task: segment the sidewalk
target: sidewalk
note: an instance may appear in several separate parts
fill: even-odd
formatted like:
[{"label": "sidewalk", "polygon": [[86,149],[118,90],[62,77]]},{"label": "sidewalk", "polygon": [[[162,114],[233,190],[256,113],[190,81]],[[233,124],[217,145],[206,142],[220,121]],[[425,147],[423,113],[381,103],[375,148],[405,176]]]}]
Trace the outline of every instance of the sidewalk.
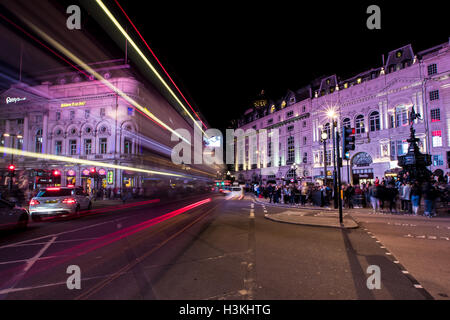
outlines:
[{"label": "sidewalk", "polygon": [[[359,226],[355,220],[348,214],[344,212],[343,219],[343,224],[340,224],[338,210],[333,208],[328,208],[316,207],[309,205],[306,206],[296,205],[276,204],[270,203],[268,199],[260,199],[253,197],[256,202],[263,205],[263,206],[268,205],[275,207],[290,209],[279,213],[271,214],[265,214],[265,218],[277,222],[301,225],[326,227],[350,229],[358,228]],[[307,211],[299,211],[295,209],[303,209]]]}]

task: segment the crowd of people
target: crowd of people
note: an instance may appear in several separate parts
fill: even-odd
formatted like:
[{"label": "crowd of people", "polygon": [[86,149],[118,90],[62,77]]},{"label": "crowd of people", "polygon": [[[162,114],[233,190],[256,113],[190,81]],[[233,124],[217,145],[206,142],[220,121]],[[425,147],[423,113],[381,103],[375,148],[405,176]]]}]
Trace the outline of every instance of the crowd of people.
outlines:
[{"label": "crowd of people", "polygon": [[[357,208],[370,208],[372,213],[400,213],[416,215],[423,212],[423,216],[430,217],[437,215],[437,203],[442,207],[446,208],[450,197],[450,172],[443,176],[433,176],[431,180],[421,184],[411,181],[407,173],[396,177],[376,178],[373,182],[363,183],[356,185],[346,184],[342,185],[343,206],[348,209]],[[278,203],[301,206],[310,205],[328,207],[333,205],[334,193],[333,187],[303,182],[305,183],[284,185],[272,183],[261,185],[247,186],[248,190],[253,192],[257,197],[266,199],[271,203]]]}]

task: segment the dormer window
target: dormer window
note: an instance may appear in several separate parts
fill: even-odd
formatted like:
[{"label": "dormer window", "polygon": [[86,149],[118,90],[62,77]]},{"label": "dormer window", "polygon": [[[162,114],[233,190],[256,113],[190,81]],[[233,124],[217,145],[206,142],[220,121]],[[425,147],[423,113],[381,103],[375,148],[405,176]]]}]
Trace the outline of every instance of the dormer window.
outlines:
[{"label": "dormer window", "polygon": [[281,108],[285,108],[287,104],[286,105],[286,101],[283,101],[281,105]]},{"label": "dormer window", "polygon": [[402,56],[402,52],[400,49],[398,52],[397,50],[396,56],[397,58],[401,58]]},{"label": "dormer window", "polygon": [[362,78],[358,78],[357,80],[357,84],[361,84],[362,82]]},{"label": "dormer window", "polygon": [[276,109],[275,105],[272,105],[270,111],[270,113],[274,113],[276,110]]}]

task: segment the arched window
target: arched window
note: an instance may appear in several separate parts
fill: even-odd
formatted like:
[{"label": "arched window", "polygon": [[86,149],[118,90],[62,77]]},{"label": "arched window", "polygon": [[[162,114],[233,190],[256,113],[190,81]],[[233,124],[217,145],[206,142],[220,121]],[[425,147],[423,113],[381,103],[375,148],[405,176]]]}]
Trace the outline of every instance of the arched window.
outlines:
[{"label": "arched window", "polygon": [[331,136],[331,132],[330,123],[326,123],[324,126],[323,131],[327,133],[328,138],[332,137]]},{"label": "arched window", "polygon": [[363,115],[359,115],[356,117],[355,124],[356,132],[357,134],[361,134],[365,133],[364,118],[364,116]]},{"label": "arched window", "polygon": [[380,129],[380,116],[378,111],[375,111],[371,113],[369,117],[370,123],[370,131],[379,131]]},{"label": "arched window", "polygon": [[350,128],[351,126],[351,122],[350,118],[345,118],[343,121],[343,127]]},{"label": "arched window", "polygon": [[44,130],[40,129],[36,132],[35,145],[35,149],[36,153],[42,153],[43,135],[43,131]]}]

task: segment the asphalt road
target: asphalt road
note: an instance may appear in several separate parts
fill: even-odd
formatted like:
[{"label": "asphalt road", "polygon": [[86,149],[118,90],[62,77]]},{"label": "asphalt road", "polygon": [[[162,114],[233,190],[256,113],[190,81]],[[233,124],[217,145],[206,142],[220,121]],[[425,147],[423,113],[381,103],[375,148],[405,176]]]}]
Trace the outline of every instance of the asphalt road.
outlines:
[{"label": "asphalt road", "polygon": [[[111,208],[107,211],[71,220],[34,224],[25,232],[8,232],[0,234],[0,299],[185,299],[189,300],[212,299],[273,300],[321,299],[430,299],[425,290],[415,287],[415,280],[403,272],[394,258],[363,228],[349,230],[284,224],[265,219],[265,211],[272,213],[287,209],[267,207],[253,202],[250,198],[226,200],[222,197],[206,195],[167,204],[155,203]],[[372,265],[379,266],[381,271],[381,289],[370,290],[367,286],[367,268]],[[69,266],[78,266],[81,271],[81,289],[68,290],[67,283]]]}]

